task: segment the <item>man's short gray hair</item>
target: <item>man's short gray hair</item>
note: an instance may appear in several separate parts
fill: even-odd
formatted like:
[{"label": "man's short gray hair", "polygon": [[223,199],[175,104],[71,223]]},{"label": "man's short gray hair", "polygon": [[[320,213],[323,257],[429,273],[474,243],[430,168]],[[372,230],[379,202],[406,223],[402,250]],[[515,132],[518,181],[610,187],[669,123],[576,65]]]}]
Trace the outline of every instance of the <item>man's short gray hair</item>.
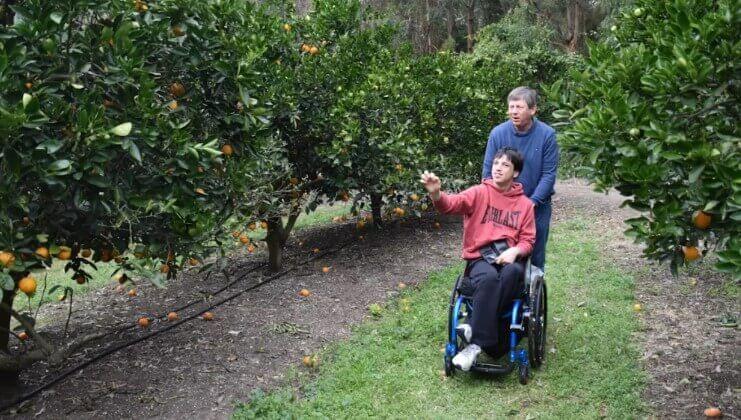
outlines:
[{"label": "man's short gray hair", "polygon": [[534,108],[537,104],[537,93],[535,90],[525,86],[521,86],[514,89],[510,92],[507,99],[508,101],[519,100],[524,100],[529,108]]}]

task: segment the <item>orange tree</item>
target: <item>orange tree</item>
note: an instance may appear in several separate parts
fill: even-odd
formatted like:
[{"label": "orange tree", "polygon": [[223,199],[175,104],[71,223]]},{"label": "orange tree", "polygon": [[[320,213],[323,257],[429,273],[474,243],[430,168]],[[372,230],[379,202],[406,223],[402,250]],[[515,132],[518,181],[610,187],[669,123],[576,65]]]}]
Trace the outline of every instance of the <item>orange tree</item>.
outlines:
[{"label": "orange tree", "polygon": [[741,9],[737,0],[656,1],[644,0],[624,12],[611,29],[613,36],[591,47],[585,70],[573,72],[565,84],[558,83],[551,88],[551,97],[561,105],[556,115],[568,128],[560,140],[565,150],[578,157],[588,169],[590,177],[601,191],[613,186],[626,197],[628,205],[642,212],[642,216],[628,220],[628,235],[646,243],[646,257],[669,261],[673,272],[685,261],[695,260],[714,247],[718,250],[718,269],[732,273],[737,280],[741,274],[741,158],[738,126],[740,54],[738,46],[738,28],[741,23]]},{"label": "orange tree", "polygon": [[[260,86],[265,85],[265,67],[271,65],[288,39],[266,37],[265,28],[274,26],[277,20],[249,2],[160,1],[156,2],[68,0],[59,2],[27,1],[12,7],[8,25],[0,27],[0,173],[0,294],[0,371],[13,372],[56,351],[33,331],[33,319],[12,309],[13,296],[19,292],[34,293],[34,274],[55,259],[67,260],[72,280],[84,282],[95,261],[115,261],[124,271],[144,275],[156,284],[175,274],[187,257],[200,257],[219,247],[224,227],[235,211],[243,215],[275,192],[262,187],[285,172],[285,160],[261,158],[281,151],[273,136],[260,131],[270,119],[271,107],[264,103]],[[21,360],[6,358],[12,315],[39,345],[39,350]]]}]

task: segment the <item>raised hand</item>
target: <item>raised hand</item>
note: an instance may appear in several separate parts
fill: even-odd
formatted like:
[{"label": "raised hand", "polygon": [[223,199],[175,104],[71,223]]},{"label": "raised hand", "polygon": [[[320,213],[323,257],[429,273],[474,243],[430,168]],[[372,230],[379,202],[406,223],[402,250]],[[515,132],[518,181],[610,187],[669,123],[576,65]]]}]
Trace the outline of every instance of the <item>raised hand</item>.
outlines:
[{"label": "raised hand", "polygon": [[428,171],[424,171],[421,175],[420,182],[423,184],[433,200],[438,200],[440,196],[441,180],[433,173]]}]

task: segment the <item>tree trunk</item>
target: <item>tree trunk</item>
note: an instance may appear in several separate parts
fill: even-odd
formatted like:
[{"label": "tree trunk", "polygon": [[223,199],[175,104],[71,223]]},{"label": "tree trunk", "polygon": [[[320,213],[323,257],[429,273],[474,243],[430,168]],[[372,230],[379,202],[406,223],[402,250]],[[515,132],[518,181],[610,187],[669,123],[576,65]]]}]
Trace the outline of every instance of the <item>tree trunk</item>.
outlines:
[{"label": "tree trunk", "polygon": [[371,207],[374,225],[377,227],[382,227],[382,219],[381,210],[383,203],[381,194],[376,193],[370,193],[371,203]]},{"label": "tree trunk", "polygon": [[471,0],[470,3],[466,3],[467,25],[467,50],[470,54],[473,50],[473,47],[475,10],[475,0]]},{"label": "tree trunk", "polygon": [[567,6],[567,27],[568,25],[567,47],[568,51],[575,52],[579,50],[581,46],[584,21],[584,14],[582,0],[571,0]]},{"label": "tree trunk", "polygon": [[9,26],[13,25],[15,13],[10,9],[10,6],[15,4],[18,0],[5,0],[0,2],[0,25],[5,26]]},{"label": "tree trunk", "polygon": [[[15,296],[15,292],[4,291],[2,301],[4,305],[0,306],[0,352],[9,353],[9,349],[8,347],[10,336],[9,332],[10,328],[11,312],[8,310],[4,309],[7,304],[7,308],[12,308],[13,301]],[[11,385],[16,383],[19,374],[18,370],[4,370],[0,369],[0,384],[4,384]]]},{"label": "tree trunk", "polygon": [[447,29],[447,38],[450,39],[454,38],[455,20],[454,5],[452,0],[448,0],[447,7],[447,23],[446,21]]},{"label": "tree trunk", "polygon": [[283,232],[282,220],[278,217],[277,219],[268,219],[268,231],[265,240],[267,244],[269,256],[269,264],[270,270],[277,272],[282,268]]}]

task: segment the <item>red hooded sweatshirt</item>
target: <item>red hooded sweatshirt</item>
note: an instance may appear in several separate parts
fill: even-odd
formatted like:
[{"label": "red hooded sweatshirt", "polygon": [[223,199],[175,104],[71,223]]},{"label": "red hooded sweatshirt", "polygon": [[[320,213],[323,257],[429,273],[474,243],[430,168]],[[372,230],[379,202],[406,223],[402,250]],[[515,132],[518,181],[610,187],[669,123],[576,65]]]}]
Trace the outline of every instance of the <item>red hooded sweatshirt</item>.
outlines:
[{"label": "red hooded sweatshirt", "polygon": [[509,247],[517,246],[520,251],[520,256],[525,256],[530,254],[534,245],[536,233],[533,202],[524,195],[522,184],[514,182],[508,191],[503,192],[498,189],[492,180],[486,178],[481,184],[473,186],[458,194],[446,194],[442,191],[439,201],[432,201],[439,212],[446,214],[459,214],[464,216],[463,225],[463,248],[462,259],[473,260],[481,257],[480,248],[500,239],[506,239]]}]

